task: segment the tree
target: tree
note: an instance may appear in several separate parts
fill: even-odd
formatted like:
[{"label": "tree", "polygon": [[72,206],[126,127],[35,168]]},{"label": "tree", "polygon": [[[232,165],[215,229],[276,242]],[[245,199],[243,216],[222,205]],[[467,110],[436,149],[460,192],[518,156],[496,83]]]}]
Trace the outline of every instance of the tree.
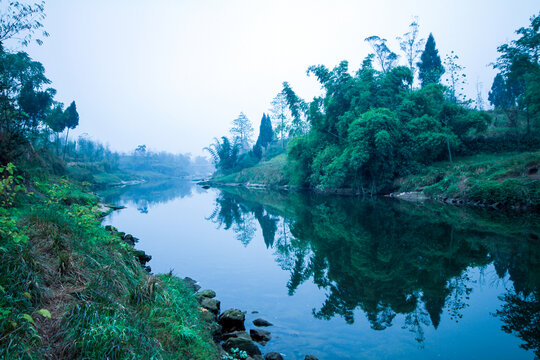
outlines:
[{"label": "tree", "polygon": [[203,149],[209,152],[216,168],[223,170],[232,170],[237,163],[238,159],[240,145],[236,142],[232,144],[227,137],[223,136],[220,140],[216,138],[214,139],[214,143]]},{"label": "tree", "polygon": [[445,67],[447,75],[447,77],[445,80],[448,85],[449,93],[449,97],[452,102],[456,103],[459,101],[464,101],[465,99],[463,94],[460,92],[464,90],[463,85],[467,84],[466,83],[466,76],[463,72],[464,68],[458,63],[459,57],[452,50],[451,53],[446,55],[444,62]]},{"label": "tree", "polygon": [[233,125],[230,131],[233,136],[235,142],[239,143],[242,150],[247,151],[251,146],[254,130],[250,121],[242,111],[237,118],[232,122]]},{"label": "tree", "polygon": [[273,133],[271,121],[269,116],[265,114],[263,114],[261,121],[259,135],[256,144],[263,148],[267,148],[269,144],[273,141],[274,135],[274,131]]},{"label": "tree", "polygon": [[305,113],[307,109],[307,105],[304,100],[297,96],[288,83],[289,82],[283,82],[283,88],[282,93],[287,103],[290,112],[292,116],[292,120],[290,124],[289,137],[299,136],[303,135],[307,132],[309,127],[305,119]]},{"label": "tree", "polygon": [[376,36],[370,36],[364,40],[369,43],[373,50],[376,58],[380,66],[383,73],[385,73],[392,68],[395,64],[398,58],[397,54],[391,51],[386,44],[387,40]]},{"label": "tree", "polygon": [[76,105],[74,100],[71,103],[66,109],[64,113],[65,121],[65,128],[67,128],[64,151],[64,158],[66,152],[68,141],[69,131],[70,129],[74,129],[78,126],[79,122],[79,115],[76,109]]},{"label": "tree", "polygon": [[511,89],[507,86],[506,81],[504,77],[500,72],[495,77],[490,91],[488,95],[488,99],[492,106],[496,109],[506,109],[510,107],[515,105],[516,101],[514,94],[512,94]]},{"label": "tree", "polygon": [[416,63],[419,69],[419,78],[423,87],[430,84],[435,83],[439,83],[441,77],[445,70],[441,63],[441,60],[437,50],[435,41],[433,35],[430,33],[426,43],[425,48],[420,58],[420,62]]},{"label": "tree", "polygon": [[[531,122],[540,127],[540,90],[540,13],[530,18],[531,23],[529,27],[522,27],[515,32],[521,37],[506,44],[499,46],[497,50],[501,54],[494,66],[502,77],[494,79],[498,82],[492,86],[493,100],[498,103],[501,109],[505,109],[511,124],[516,127],[516,136],[521,112],[526,120],[527,135],[531,130]],[[512,106],[506,109],[502,107],[505,103],[512,102]],[[501,98],[506,101],[500,102]]]},{"label": "tree", "polygon": [[404,37],[398,37],[397,39],[400,43],[400,48],[404,54],[408,66],[412,73],[414,78],[416,72],[416,61],[418,57],[422,52],[422,48],[423,48],[426,40],[419,38],[418,31],[419,33],[419,27],[417,18],[416,17],[409,26],[409,31],[402,36]]},{"label": "tree", "polygon": [[276,134],[280,134],[279,137],[281,141],[282,148],[284,148],[284,140],[286,135],[289,131],[290,117],[290,112],[288,108],[287,100],[283,92],[279,92],[274,98],[271,103],[272,106],[270,110],[272,114],[272,118],[275,124],[274,126]]},{"label": "tree", "polygon": [[[0,44],[10,39],[17,39],[23,46],[27,45],[32,41],[34,33],[43,27],[42,22],[46,16],[44,12],[44,1],[32,4],[25,4],[18,1],[13,1],[5,5],[0,3]],[[50,36],[45,30],[40,33],[44,37]],[[35,42],[41,46],[42,40],[36,37]]]}]

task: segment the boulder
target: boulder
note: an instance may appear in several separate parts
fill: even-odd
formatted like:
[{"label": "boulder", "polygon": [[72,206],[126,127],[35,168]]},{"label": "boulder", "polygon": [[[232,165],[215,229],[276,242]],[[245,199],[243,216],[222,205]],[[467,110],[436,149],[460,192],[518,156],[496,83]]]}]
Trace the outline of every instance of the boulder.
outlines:
[{"label": "boulder", "polygon": [[234,348],[245,351],[248,355],[253,357],[257,355],[261,356],[261,352],[257,345],[254,342],[243,337],[232,337],[226,340],[225,340],[222,346],[227,352]]},{"label": "boulder", "polygon": [[183,280],[186,286],[194,292],[197,292],[201,288],[194,279],[187,277],[186,276]]},{"label": "boulder", "polygon": [[206,309],[215,314],[218,314],[220,309],[220,301],[215,299],[209,298],[204,298],[201,302],[201,306]]},{"label": "boulder", "polygon": [[212,335],[212,336],[215,341],[219,341],[221,338],[222,331],[221,330],[221,326],[215,322],[211,322],[209,323],[208,323],[206,328],[207,328]]},{"label": "boulder", "polygon": [[216,297],[216,293],[212,290],[206,289],[208,290],[203,290],[196,293],[196,296],[199,302],[200,302],[205,298],[214,298]]},{"label": "boulder", "polygon": [[271,340],[270,332],[260,329],[251,329],[250,331],[250,335],[253,340],[260,343],[264,345],[269,341]]},{"label": "boulder", "polygon": [[264,360],[284,360],[283,356],[279,353],[275,352],[271,352],[266,354],[265,353]]},{"label": "boulder", "polygon": [[228,333],[223,333],[222,336],[222,340],[224,341],[230,338],[236,337],[237,338],[243,338],[248,340],[252,340],[250,336],[244,331],[236,331]]},{"label": "boulder", "polygon": [[218,322],[222,327],[224,333],[227,333],[240,330],[245,330],[244,322],[245,320],[245,314],[241,311],[237,309],[229,309],[222,313],[219,317]]},{"label": "boulder", "polygon": [[318,358],[312,355],[306,355],[304,359],[305,360],[318,360]]},{"label": "boulder", "polygon": [[258,319],[253,320],[253,324],[256,326],[261,327],[266,327],[274,325],[268,321],[261,318],[256,318]]},{"label": "boulder", "polygon": [[122,238],[124,242],[132,246],[134,246],[138,239],[134,237],[130,234],[127,234]]},{"label": "boulder", "polygon": [[140,264],[144,266],[148,262],[152,259],[152,256],[147,254],[142,250],[135,250],[135,256],[138,260]]},{"label": "boulder", "polygon": [[105,231],[106,230],[110,232],[116,232],[118,231],[117,228],[113,227],[115,226],[110,225],[106,225],[105,227]]}]

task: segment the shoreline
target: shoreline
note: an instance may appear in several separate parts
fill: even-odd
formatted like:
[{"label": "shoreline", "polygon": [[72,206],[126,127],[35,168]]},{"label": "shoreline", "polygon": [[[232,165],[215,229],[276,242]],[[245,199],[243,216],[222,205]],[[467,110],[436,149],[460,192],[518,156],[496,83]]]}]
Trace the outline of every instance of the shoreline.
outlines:
[{"label": "shoreline", "polygon": [[[392,192],[388,194],[377,194],[372,196],[377,197],[388,197],[409,202],[414,202],[435,201],[443,204],[463,207],[478,208],[496,210],[508,210],[520,212],[529,211],[536,212],[540,212],[540,210],[524,204],[516,204],[500,202],[488,202],[474,201],[458,197],[452,197],[441,195],[430,196],[421,191],[403,191],[399,192]],[[328,195],[332,195],[356,197],[367,197],[360,192],[354,192],[351,188],[319,190],[321,189],[301,187],[286,185],[270,185],[258,183],[230,183],[214,182],[210,180],[207,180],[196,183],[205,188],[233,187],[260,190],[265,190],[296,191],[294,192],[304,191]]]}]

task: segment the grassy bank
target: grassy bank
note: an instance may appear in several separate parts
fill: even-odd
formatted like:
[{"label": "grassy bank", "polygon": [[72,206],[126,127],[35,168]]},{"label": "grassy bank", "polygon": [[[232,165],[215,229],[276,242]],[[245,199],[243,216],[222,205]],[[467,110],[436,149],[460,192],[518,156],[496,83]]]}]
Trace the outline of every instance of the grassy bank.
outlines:
[{"label": "grassy bank", "polygon": [[97,198],[78,183],[49,175],[23,173],[9,166],[0,172],[0,268],[0,358],[7,359],[75,358],[100,359],[217,359],[217,351],[205,324],[200,318],[200,310],[194,295],[181,280],[169,274],[155,276],[146,272],[138,261],[133,247],[123,241],[117,232],[105,230],[100,224]]},{"label": "grassy bank", "polygon": [[416,174],[398,179],[395,183],[398,191],[421,191],[430,197],[460,199],[470,203],[481,204],[496,204],[540,209],[540,152],[527,152],[525,153],[505,153],[473,156],[456,160],[453,165],[447,162],[437,163]]},{"label": "grassy bank", "polygon": [[257,184],[268,186],[270,187],[287,185],[289,181],[286,173],[285,166],[287,158],[287,154],[281,154],[266,161],[262,161],[253,166],[234,173],[225,175],[221,174],[217,174],[212,180],[212,182],[220,183]]},{"label": "grassy bank", "polygon": [[[499,205],[540,209],[540,152],[485,154],[455,159],[453,166],[448,162],[440,162],[425,168],[411,175],[397,179],[394,184],[396,192],[420,191],[429,197],[441,199],[447,198],[456,199],[472,204]],[[226,175],[216,175],[211,182],[224,184],[231,183],[250,185],[258,184],[270,187],[280,186],[289,184],[287,169],[287,158],[284,153],[274,158],[238,172]]]}]

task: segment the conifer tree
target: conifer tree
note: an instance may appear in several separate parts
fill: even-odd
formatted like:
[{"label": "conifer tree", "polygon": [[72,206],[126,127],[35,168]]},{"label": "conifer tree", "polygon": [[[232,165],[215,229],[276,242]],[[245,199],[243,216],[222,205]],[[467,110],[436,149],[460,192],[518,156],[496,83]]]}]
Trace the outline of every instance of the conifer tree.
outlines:
[{"label": "conifer tree", "polygon": [[261,120],[259,135],[257,142],[261,147],[265,148],[272,142],[274,135],[271,123],[270,117],[267,115],[263,113],[263,116]]},{"label": "conifer tree", "polygon": [[419,78],[423,88],[427,85],[435,83],[439,83],[441,77],[445,70],[441,63],[441,59],[436,48],[436,44],[433,35],[430,33],[426,43],[425,49],[421,56],[420,60],[417,64],[419,71]]}]

